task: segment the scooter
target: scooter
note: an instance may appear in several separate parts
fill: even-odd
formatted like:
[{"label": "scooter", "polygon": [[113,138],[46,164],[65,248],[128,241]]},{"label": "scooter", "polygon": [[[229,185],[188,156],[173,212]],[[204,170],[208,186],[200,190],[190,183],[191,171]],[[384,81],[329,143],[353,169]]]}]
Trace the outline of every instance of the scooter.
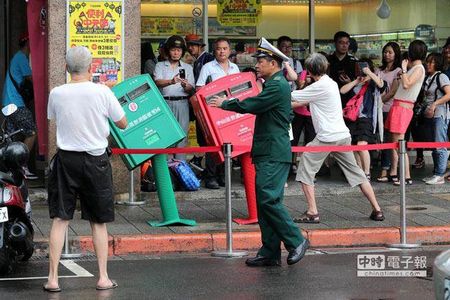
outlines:
[{"label": "scooter", "polygon": [[[9,133],[5,131],[4,122],[0,131],[0,274],[6,274],[12,272],[17,261],[26,261],[30,259],[34,251],[34,245],[33,241],[34,233],[33,227],[31,221],[31,207],[24,175],[24,168],[27,164],[29,156],[29,152],[27,146],[20,142],[11,141],[13,136],[22,132],[22,129]],[[3,115],[8,116],[14,113],[17,109],[17,105],[11,104],[2,109]]]}]

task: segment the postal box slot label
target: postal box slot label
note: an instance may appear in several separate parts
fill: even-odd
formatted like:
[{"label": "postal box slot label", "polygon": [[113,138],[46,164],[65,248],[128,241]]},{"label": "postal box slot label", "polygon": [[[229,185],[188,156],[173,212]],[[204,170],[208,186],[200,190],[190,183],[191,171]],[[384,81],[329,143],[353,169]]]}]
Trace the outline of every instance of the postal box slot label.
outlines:
[{"label": "postal box slot label", "polygon": [[132,101],[133,101],[150,90],[150,87],[148,83],[145,83],[135,89],[127,93],[128,98]]},{"label": "postal box slot label", "polygon": [[250,81],[244,83],[231,87],[230,90],[232,96],[239,94],[240,94],[245,91],[250,90],[252,87],[252,85]]}]

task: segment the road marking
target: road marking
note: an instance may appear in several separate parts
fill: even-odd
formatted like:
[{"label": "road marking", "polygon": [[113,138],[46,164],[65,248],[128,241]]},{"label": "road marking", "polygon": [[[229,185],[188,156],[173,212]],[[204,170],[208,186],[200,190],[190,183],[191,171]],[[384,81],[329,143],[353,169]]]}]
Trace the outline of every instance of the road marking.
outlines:
[{"label": "road marking", "polygon": [[63,261],[59,262],[76,275],[80,277],[93,277],[94,275],[89,272],[85,269],[76,263],[72,260],[61,260]]},{"label": "road marking", "polygon": [[[63,275],[58,277],[61,278],[70,278],[89,277],[94,277],[94,275],[89,272],[85,269],[73,261],[71,260],[62,260],[60,263],[70,271],[76,275]],[[45,276],[40,276],[38,277],[28,277],[6,278],[0,278],[0,281],[29,280],[46,279],[49,277]]]}]

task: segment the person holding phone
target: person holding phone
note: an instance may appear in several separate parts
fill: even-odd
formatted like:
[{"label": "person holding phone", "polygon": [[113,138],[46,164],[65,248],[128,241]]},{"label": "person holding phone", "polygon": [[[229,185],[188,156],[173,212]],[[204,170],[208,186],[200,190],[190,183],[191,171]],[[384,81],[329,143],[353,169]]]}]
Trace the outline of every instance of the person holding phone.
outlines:
[{"label": "person holding phone", "polygon": [[[355,65],[358,60],[353,55],[349,54],[350,39],[350,35],[346,32],[342,31],[337,31],[334,36],[335,52],[328,57],[329,65],[329,76],[337,83],[339,88],[352,81],[356,78],[355,69]],[[342,107],[345,107],[346,103],[353,96],[350,92],[349,94],[341,94]]]},{"label": "person holding phone", "polygon": [[[188,99],[190,94],[193,90],[195,82],[192,66],[181,61],[181,59],[187,50],[184,39],[180,36],[174,35],[169,37],[164,46],[166,56],[168,60],[156,63],[154,77],[156,85],[159,87],[160,91],[177,120],[187,135],[189,127],[189,108]],[[177,147],[186,147],[187,143],[187,137],[177,144]],[[175,154],[174,158],[186,160],[186,154]]]},{"label": "person holding phone", "polygon": [[[383,104],[377,102],[381,95],[386,89],[387,83],[375,74],[373,62],[369,59],[362,59],[361,61],[357,62],[358,70],[357,69],[358,76],[355,80],[345,85],[340,89],[340,93],[343,94],[348,93],[352,91],[355,94],[364,87],[366,89],[363,97],[363,101],[359,109],[359,115],[356,121],[348,121],[347,125],[350,131],[352,138],[352,144],[359,145],[364,145],[377,143],[376,132],[378,117],[378,107]],[[370,155],[368,150],[363,150],[359,151],[355,151],[355,155],[357,163],[364,172],[368,180],[371,181],[370,168]]]}]

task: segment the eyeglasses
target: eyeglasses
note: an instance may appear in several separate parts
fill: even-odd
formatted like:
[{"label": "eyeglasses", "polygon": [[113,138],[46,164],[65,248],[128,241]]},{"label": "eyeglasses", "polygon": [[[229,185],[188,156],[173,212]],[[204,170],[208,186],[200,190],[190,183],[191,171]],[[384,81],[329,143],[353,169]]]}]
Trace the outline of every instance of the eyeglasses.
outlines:
[{"label": "eyeglasses", "polygon": [[281,49],[291,49],[294,47],[291,45],[289,46],[280,46]]}]

